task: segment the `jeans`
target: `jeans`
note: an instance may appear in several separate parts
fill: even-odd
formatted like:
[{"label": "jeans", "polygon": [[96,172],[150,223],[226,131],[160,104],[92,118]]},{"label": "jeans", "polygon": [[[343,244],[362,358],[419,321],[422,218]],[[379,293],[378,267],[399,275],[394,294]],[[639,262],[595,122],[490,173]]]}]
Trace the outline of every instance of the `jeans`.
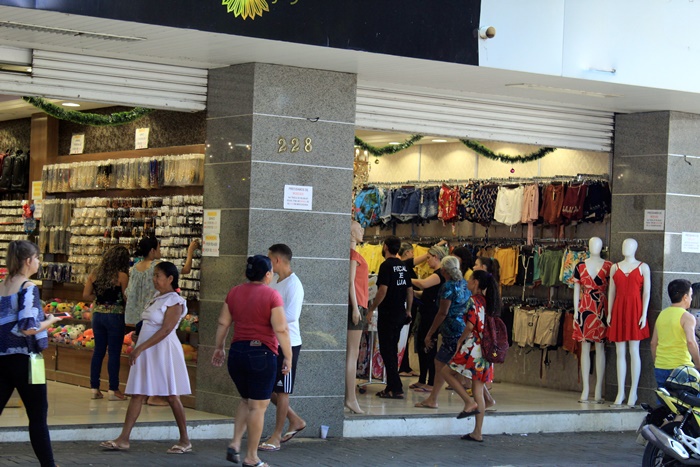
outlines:
[{"label": "jeans", "polygon": [[398,344],[403,323],[386,323],[380,320],[377,328],[378,330],[379,348],[386,372],[386,381],[387,379],[386,391],[396,395],[403,394],[403,388],[398,369]]},{"label": "jeans", "polygon": [[424,341],[431,327],[436,314],[436,310],[426,307],[420,309],[420,320],[415,339],[416,341],[416,351],[419,357],[420,371],[418,382],[422,384],[433,386],[435,375],[435,364],[434,362],[437,351],[437,340],[438,332],[434,333],[432,337],[433,345],[430,349],[426,349]]},{"label": "jeans", "polygon": [[90,368],[90,384],[92,389],[99,389],[100,385],[100,376],[102,365],[105,355],[108,350],[108,368],[109,390],[115,391],[119,389],[119,379],[121,351],[124,337],[125,327],[125,321],[124,314],[114,313],[94,313],[92,320],[92,327],[94,334],[94,339],[95,345]]},{"label": "jeans", "polygon": [[657,388],[661,388],[665,387],[665,383],[668,378],[672,372],[674,370],[660,369],[655,368],[654,371],[655,378],[657,382]]},{"label": "jeans", "polygon": [[421,219],[428,220],[432,220],[437,219],[438,209],[438,201],[440,188],[438,187],[421,188],[421,198],[419,208],[419,215]]},{"label": "jeans", "polygon": [[29,434],[32,447],[42,467],[51,467],[55,466],[47,421],[48,405],[46,384],[29,384],[29,356],[24,354],[0,356],[0,415],[15,389],[17,389],[26,411],[29,422]]}]

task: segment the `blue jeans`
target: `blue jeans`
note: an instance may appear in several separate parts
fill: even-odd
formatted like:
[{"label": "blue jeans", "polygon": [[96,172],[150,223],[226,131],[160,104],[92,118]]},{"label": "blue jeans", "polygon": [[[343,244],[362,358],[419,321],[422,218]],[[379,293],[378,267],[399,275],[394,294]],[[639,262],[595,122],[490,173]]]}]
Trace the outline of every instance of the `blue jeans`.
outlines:
[{"label": "blue jeans", "polygon": [[112,313],[93,313],[92,326],[94,337],[95,346],[91,362],[90,381],[91,388],[96,389],[100,388],[100,376],[103,360],[108,349],[108,367],[109,389],[114,391],[119,389],[119,380],[121,349],[123,343],[125,328],[125,321],[124,314]]},{"label": "blue jeans", "polygon": [[665,387],[665,383],[668,377],[669,377],[673,370],[661,369],[655,368],[654,371],[655,378],[657,382],[657,388],[661,388]]}]

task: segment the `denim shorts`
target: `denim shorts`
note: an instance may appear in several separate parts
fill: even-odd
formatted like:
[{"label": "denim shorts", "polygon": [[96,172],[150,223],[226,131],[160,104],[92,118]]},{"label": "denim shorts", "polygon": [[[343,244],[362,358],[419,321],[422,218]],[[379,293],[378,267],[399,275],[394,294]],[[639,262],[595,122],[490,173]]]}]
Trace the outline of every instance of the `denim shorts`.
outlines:
[{"label": "denim shorts", "polygon": [[417,217],[419,213],[420,192],[414,188],[400,188],[393,191],[392,210],[391,209],[392,216],[403,222],[409,221]]},{"label": "denim shorts", "polygon": [[444,364],[448,364],[454,356],[457,350],[457,344],[460,337],[448,338],[442,336],[442,343],[435,357],[435,359]]},{"label": "denim shorts", "polygon": [[439,187],[430,187],[421,189],[419,209],[419,218],[426,220],[432,220],[437,219],[438,209],[438,201],[440,189]]},{"label": "denim shorts", "polygon": [[259,341],[238,341],[231,344],[228,360],[228,371],[238,391],[243,399],[264,400],[270,400],[273,389],[277,372],[277,357],[275,353]]}]

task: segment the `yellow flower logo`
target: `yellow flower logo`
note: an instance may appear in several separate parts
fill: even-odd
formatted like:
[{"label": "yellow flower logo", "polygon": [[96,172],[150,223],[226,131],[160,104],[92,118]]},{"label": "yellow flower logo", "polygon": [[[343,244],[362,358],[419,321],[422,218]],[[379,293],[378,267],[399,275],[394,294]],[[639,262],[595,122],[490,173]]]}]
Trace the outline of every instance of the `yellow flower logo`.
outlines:
[{"label": "yellow flower logo", "polygon": [[237,17],[241,16],[244,20],[248,18],[255,19],[255,16],[262,16],[263,12],[269,12],[269,8],[266,0],[222,0],[222,5],[226,5],[228,14],[232,12]]}]

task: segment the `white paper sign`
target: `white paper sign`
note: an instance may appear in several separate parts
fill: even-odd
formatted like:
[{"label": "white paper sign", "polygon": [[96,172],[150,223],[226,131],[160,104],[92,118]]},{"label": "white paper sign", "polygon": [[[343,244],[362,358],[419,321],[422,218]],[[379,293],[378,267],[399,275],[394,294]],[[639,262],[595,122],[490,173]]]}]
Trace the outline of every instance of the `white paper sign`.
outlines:
[{"label": "white paper sign", "polygon": [[216,234],[203,235],[202,256],[213,257],[219,257],[220,236]]},{"label": "white paper sign", "polygon": [[681,251],[684,253],[700,253],[700,232],[682,232],[682,242]]},{"label": "white paper sign", "polygon": [[221,210],[204,210],[203,221],[203,235],[212,234],[218,235],[220,233],[221,217]]},{"label": "white paper sign", "polygon": [[144,149],[148,148],[149,128],[137,128],[135,135],[135,149]]},{"label": "white paper sign", "polygon": [[644,221],[644,230],[664,230],[665,222],[665,210],[645,210]]},{"label": "white paper sign", "polygon": [[71,144],[69,154],[82,154],[84,150],[84,146],[85,136],[84,134],[74,134],[71,139]]},{"label": "white paper sign", "polygon": [[41,200],[35,200],[34,203],[35,208],[33,214],[35,219],[39,220],[42,218],[43,212],[43,201]]},{"label": "white paper sign", "polygon": [[285,185],[284,198],[284,209],[301,210],[312,210],[313,187],[309,186],[301,186]]}]

